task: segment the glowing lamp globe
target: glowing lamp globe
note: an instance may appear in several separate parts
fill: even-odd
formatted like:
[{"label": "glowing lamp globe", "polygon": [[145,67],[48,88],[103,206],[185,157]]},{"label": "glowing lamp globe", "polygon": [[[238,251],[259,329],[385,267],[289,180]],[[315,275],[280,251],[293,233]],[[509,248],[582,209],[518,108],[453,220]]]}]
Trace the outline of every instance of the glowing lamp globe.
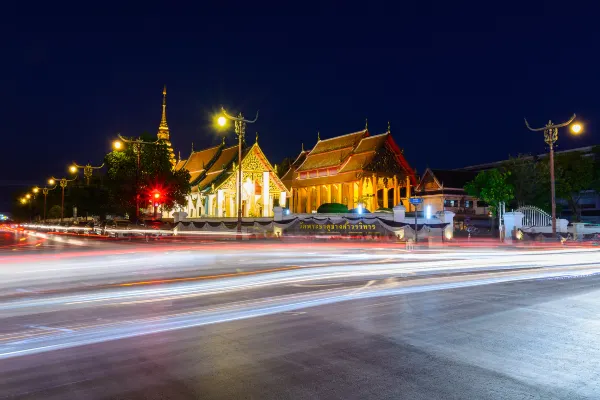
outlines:
[{"label": "glowing lamp globe", "polygon": [[223,116],[219,116],[221,117],[218,117],[217,121],[218,125],[223,127],[224,126],[226,125],[227,121],[227,119]]},{"label": "glowing lamp globe", "polygon": [[571,132],[576,135],[581,133],[583,129],[582,125],[578,123],[571,125]]}]

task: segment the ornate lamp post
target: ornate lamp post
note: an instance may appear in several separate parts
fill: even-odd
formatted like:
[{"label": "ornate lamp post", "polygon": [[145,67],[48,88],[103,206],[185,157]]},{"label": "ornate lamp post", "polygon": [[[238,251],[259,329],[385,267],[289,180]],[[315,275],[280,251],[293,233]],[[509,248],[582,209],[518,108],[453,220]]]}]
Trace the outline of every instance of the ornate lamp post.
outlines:
[{"label": "ornate lamp post", "polygon": [[97,169],[101,169],[104,165],[104,162],[101,166],[95,167],[88,163],[86,166],[79,165],[75,162],[73,162],[73,164],[70,168],[70,172],[76,174],[79,169],[83,169],[84,173],[84,176],[86,180],[86,184],[89,185],[93,172],[93,170]]},{"label": "ornate lamp post", "polygon": [[[54,186],[50,188],[46,187],[42,188],[42,192],[44,196],[44,204],[43,217],[43,221],[46,222],[46,218],[47,200],[47,196],[49,192],[50,191],[56,189],[57,185],[56,185],[54,180],[50,178],[49,183],[49,184],[54,185]],[[34,192],[40,191],[39,190],[39,188],[34,188]],[[50,183],[51,180],[54,183]]]},{"label": "ornate lamp post", "polygon": [[232,116],[227,113],[222,106],[221,111],[222,115],[218,119],[218,123],[221,127],[226,125],[227,120],[234,121],[234,129],[238,139],[238,180],[236,189],[237,193],[237,239],[241,241],[242,223],[242,177],[243,179],[242,170],[242,147],[247,123],[253,123],[257,121],[258,117],[258,111],[254,120],[248,120],[244,119],[242,113],[240,112],[237,117]]},{"label": "ornate lamp post", "polygon": [[[549,151],[550,176],[551,184],[551,205],[552,227],[552,235],[556,237],[556,209],[555,186],[554,155],[554,144],[558,138],[558,129],[569,125],[576,119],[576,113],[567,121],[559,124],[555,124],[550,120],[544,127],[538,128],[531,128],[526,119],[525,120],[525,124],[528,129],[535,132],[542,131],[544,132],[544,142],[549,145],[550,150]],[[582,131],[582,126],[576,123],[572,125],[571,129],[573,133],[577,134]]]},{"label": "ornate lamp post", "polygon": [[153,142],[146,142],[139,139],[135,140],[126,139],[118,133],[119,140],[113,141],[113,148],[118,151],[123,149],[124,146],[123,143],[128,143],[133,146],[133,150],[137,157],[136,165],[135,186],[136,215],[136,221],[139,217],[139,212],[140,196],[138,190],[139,182],[139,178],[141,158],[141,151],[143,145],[156,145],[160,143],[162,139],[158,139]]},{"label": "ornate lamp post", "polygon": [[58,183],[62,190],[61,201],[61,216],[60,220],[61,224],[63,222],[64,210],[64,197],[65,189],[70,181],[71,182],[72,182],[78,178],[76,177],[72,179],[63,178],[59,179],[53,177],[48,180],[48,184],[53,185],[58,181],[60,183]]}]

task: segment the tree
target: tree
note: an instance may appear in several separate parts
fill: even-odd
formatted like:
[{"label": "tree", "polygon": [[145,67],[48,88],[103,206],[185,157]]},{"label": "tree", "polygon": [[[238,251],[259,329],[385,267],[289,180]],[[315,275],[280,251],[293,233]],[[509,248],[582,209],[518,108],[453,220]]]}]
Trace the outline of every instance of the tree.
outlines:
[{"label": "tree", "polygon": [[[127,142],[123,150],[110,152],[105,158],[105,163],[107,167],[107,174],[106,185],[108,189],[108,201],[116,206],[116,212],[127,213],[132,219],[136,214],[136,199],[138,195],[140,208],[145,208],[152,199],[152,195],[156,191],[161,193],[160,203],[164,210],[171,210],[179,205],[184,205],[186,201],[186,196],[191,190],[190,175],[187,170],[174,171],[170,162],[168,149],[165,143],[140,145],[140,167],[138,171],[138,157],[136,146]],[[140,139],[145,142],[152,142],[156,139],[145,133]]]},{"label": "tree", "polygon": [[280,179],[286,174],[294,160],[294,159],[287,157],[274,167],[276,167],[276,172],[278,176]]},{"label": "tree", "polygon": [[567,201],[568,206],[572,213],[574,221],[580,221],[581,217],[581,209],[580,200],[584,191],[598,189],[598,182],[596,178],[596,162],[593,156],[580,152],[567,152],[558,154],[555,156],[555,177],[556,197]]},{"label": "tree", "polygon": [[528,155],[519,155],[516,157],[510,157],[508,161],[504,162],[502,166],[502,171],[507,173],[507,182],[514,188],[514,201],[516,208],[526,205],[536,206],[542,208],[548,208],[550,204],[549,194],[549,182],[547,166]]},{"label": "tree", "polygon": [[500,203],[511,201],[514,197],[514,187],[508,182],[511,172],[501,172],[493,168],[492,170],[482,171],[477,174],[474,180],[467,183],[464,188],[467,193],[471,196],[481,199],[490,205],[490,209],[493,215],[492,222],[492,232],[494,232],[494,223]]}]

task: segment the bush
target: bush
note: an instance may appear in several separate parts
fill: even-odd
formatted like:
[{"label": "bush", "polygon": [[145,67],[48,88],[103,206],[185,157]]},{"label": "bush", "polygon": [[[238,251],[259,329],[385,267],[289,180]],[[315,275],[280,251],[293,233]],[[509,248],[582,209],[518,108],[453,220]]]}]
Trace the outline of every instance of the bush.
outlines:
[{"label": "bush", "polygon": [[338,203],[324,203],[317,209],[317,213],[348,213],[348,209],[346,205]]}]

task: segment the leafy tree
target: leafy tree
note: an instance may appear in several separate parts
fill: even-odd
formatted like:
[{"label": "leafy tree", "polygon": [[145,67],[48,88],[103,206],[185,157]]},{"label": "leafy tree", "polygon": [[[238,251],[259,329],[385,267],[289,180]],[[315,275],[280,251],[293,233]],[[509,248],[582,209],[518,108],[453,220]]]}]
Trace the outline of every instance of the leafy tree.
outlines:
[{"label": "leafy tree", "polygon": [[543,208],[548,208],[550,203],[548,194],[549,192],[549,182],[547,165],[539,162],[531,156],[525,155],[519,155],[516,157],[510,157],[508,161],[504,162],[502,166],[502,171],[507,173],[507,182],[514,188],[514,201],[513,205],[517,208],[526,205],[531,205]]},{"label": "leafy tree", "polygon": [[482,171],[477,174],[474,180],[467,183],[464,188],[467,193],[471,196],[481,199],[490,205],[490,209],[493,215],[492,224],[492,232],[494,232],[494,224],[500,202],[508,202],[514,198],[514,187],[508,182],[511,172],[501,172],[493,168],[492,170]]},{"label": "leafy tree", "polygon": [[286,157],[280,163],[275,166],[277,174],[279,178],[282,178],[289,169],[294,160],[294,159],[287,157]]},{"label": "leafy tree", "polygon": [[[158,190],[162,195],[160,202],[164,209],[171,210],[177,206],[185,204],[185,197],[191,190],[190,175],[187,170],[174,171],[170,162],[168,149],[165,143],[140,145],[139,162],[140,166],[138,170],[138,159],[137,146],[127,142],[123,150],[110,152],[105,158],[107,169],[106,185],[108,189],[108,201],[116,206],[116,212],[129,214],[132,219],[135,215],[136,199],[138,195],[140,208],[147,206],[154,190]],[[140,139],[145,142],[152,142],[156,139],[145,133]]]},{"label": "leafy tree", "polygon": [[59,205],[54,205],[48,210],[47,214],[47,218],[50,219],[55,219],[60,218],[61,212],[61,206]]},{"label": "leafy tree", "polygon": [[581,218],[581,208],[580,201],[583,191],[598,189],[598,182],[596,179],[596,163],[593,157],[580,152],[568,152],[555,155],[555,182],[556,198],[565,199],[572,213],[574,220],[579,221]]}]

